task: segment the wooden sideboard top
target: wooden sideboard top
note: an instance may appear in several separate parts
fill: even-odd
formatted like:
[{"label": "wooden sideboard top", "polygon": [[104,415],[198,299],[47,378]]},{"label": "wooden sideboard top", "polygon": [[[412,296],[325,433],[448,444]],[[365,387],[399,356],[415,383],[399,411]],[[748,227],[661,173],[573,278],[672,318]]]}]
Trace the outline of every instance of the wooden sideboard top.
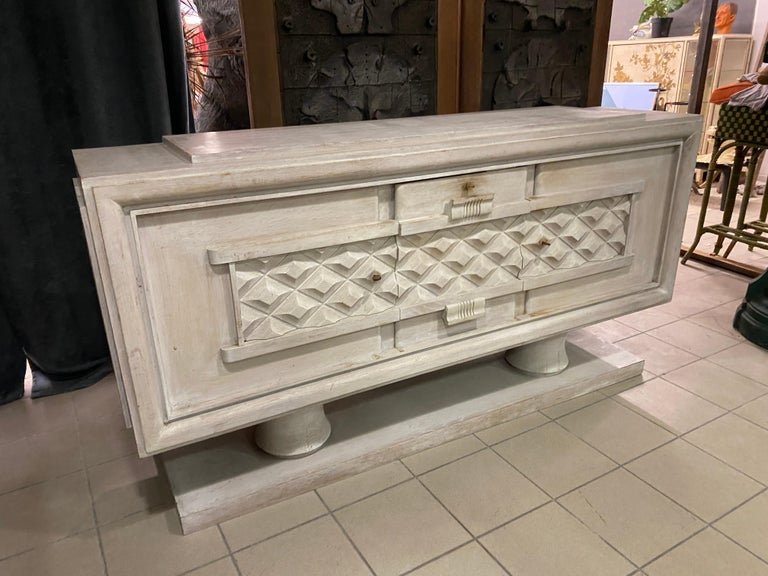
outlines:
[{"label": "wooden sideboard top", "polygon": [[673,121],[671,114],[596,108],[547,107],[539,108],[344,123],[166,136],[161,144],[75,150],[74,155],[81,179],[95,178],[122,181],[133,179],[142,174],[180,170],[203,173],[222,170],[222,163],[238,165],[292,164],[308,160],[331,160],[342,154],[349,159],[350,142],[354,141],[354,151],[366,157],[414,153],[420,149],[455,148],[467,144],[519,141],[528,140],[538,135],[544,138],[638,127],[654,120]]}]

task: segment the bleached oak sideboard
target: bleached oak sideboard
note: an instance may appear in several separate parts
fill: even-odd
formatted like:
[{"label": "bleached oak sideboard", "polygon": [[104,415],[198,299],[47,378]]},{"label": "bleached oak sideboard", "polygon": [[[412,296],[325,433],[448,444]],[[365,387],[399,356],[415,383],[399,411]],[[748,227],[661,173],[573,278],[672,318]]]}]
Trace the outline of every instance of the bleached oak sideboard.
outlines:
[{"label": "bleached oak sideboard", "polygon": [[330,432],[322,404],[412,376],[507,350],[508,363],[530,373],[553,373],[567,366],[562,340],[569,330],[670,300],[701,121],[697,116],[556,107],[546,108],[166,137],[162,144],[76,151],[78,194],[119,378],[141,454],[148,455],[256,424],[256,443],[273,454],[288,457],[309,453],[321,446]]}]

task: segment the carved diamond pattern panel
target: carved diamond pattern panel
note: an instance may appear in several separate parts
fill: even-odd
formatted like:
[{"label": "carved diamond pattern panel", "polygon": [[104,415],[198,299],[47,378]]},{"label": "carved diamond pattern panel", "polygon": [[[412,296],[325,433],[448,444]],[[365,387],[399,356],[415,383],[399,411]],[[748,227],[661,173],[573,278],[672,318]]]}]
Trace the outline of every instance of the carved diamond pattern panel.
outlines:
[{"label": "carved diamond pattern panel", "polygon": [[328,326],[350,317],[374,315],[394,307],[399,295],[394,269],[397,258],[397,246],[394,237],[388,237],[338,246],[309,250],[239,262],[235,268],[235,278],[238,294],[244,339],[248,341],[270,339],[298,329]]},{"label": "carved diamond pattern panel", "polygon": [[399,237],[400,255],[397,266],[397,275],[401,293],[400,304],[406,306],[472,291],[478,288],[498,286],[516,279],[521,264],[519,247],[505,235],[504,226],[510,220],[504,219],[431,232]]},{"label": "carved diamond pattern panel", "polygon": [[399,238],[400,255],[397,265],[397,276],[400,287],[400,304],[407,306],[476,290],[501,286],[514,280],[546,274],[555,270],[576,268],[587,263],[608,260],[623,255],[626,242],[626,230],[629,219],[630,196],[622,196],[532,212],[525,215],[408,236]]}]

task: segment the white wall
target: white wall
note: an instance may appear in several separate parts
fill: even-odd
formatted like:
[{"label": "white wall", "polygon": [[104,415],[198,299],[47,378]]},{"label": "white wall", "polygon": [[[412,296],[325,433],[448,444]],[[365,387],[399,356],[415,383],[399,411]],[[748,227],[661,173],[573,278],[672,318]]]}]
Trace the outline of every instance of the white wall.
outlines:
[{"label": "white wall", "polygon": [[625,40],[629,38],[631,28],[638,23],[638,18],[644,7],[644,0],[613,0],[610,33],[610,40]]},{"label": "white wall", "polygon": [[763,45],[768,27],[768,0],[757,0],[753,28],[753,36],[754,46],[752,64],[749,71],[753,71],[758,69],[762,55]]}]

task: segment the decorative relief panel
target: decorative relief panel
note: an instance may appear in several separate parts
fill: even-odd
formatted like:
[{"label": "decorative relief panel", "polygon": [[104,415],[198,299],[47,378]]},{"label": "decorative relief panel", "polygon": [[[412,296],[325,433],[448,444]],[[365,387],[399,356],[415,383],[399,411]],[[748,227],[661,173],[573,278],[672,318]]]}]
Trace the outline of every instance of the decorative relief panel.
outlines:
[{"label": "decorative relief panel", "polygon": [[611,260],[624,254],[631,201],[631,196],[620,196],[527,213],[518,216],[400,237],[389,237],[242,261],[232,264],[244,341],[272,339],[300,329],[330,326],[351,318],[369,316],[403,307],[509,285],[514,286],[522,279],[543,275],[556,270],[573,269],[589,263]]},{"label": "decorative relief panel", "polygon": [[276,0],[284,118],[285,125],[350,121],[389,118],[435,113],[436,43],[436,0]]},{"label": "decorative relief panel", "polygon": [[398,296],[398,288],[394,274],[397,252],[395,237],[389,237],[244,261],[235,264],[235,280],[242,324],[242,335],[246,341],[269,339],[303,328],[312,328],[335,324],[344,319],[357,316],[369,316],[393,308]]},{"label": "decorative relief panel", "polygon": [[399,305],[411,305],[488,288],[498,287],[518,279],[542,275],[555,270],[576,268],[585,264],[613,259],[624,254],[631,201],[630,196],[621,196],[533,212],[515,217],[406,236],[399,238],[400,252],[397,265],[397,275],[400,288]]},{"label": "decorative relief panel", "polygon": [[586,105],[586,100],[594,23],[595,0],[485,0],[483,67],[483,109],[501,109],[549,105]]}]

